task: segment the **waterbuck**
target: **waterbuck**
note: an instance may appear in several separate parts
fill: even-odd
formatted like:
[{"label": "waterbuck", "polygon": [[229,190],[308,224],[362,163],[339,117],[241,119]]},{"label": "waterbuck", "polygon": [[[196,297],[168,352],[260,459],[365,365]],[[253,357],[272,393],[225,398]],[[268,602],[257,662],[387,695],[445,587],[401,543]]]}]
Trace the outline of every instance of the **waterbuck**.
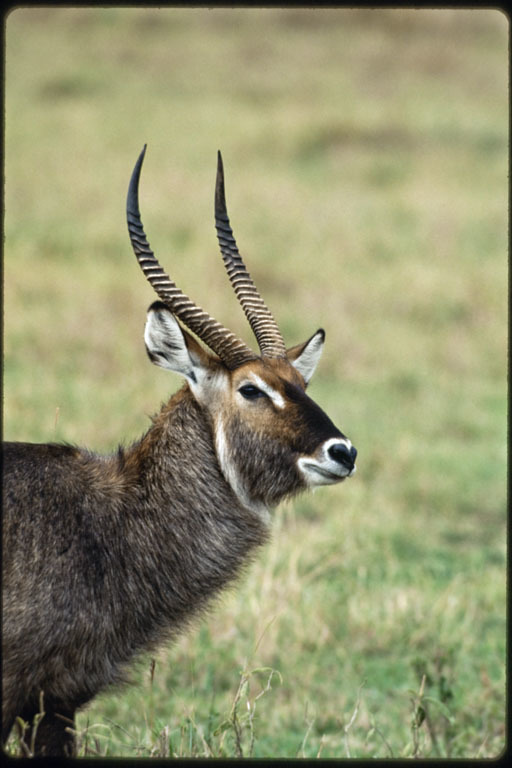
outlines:
[{"label": "waterbuck", "polygon": [[77,751],[73,731],[75,712],[109,685],[122,681],[128,665],[140,654],[177,635],[220,589],[234,580],[269,535],[270,508],[305,488],[340,482],[355,472],[356,449],[305,391],[321,355],[325,334],[321,329],[305,342],[287,350],[274,318],[262,300],[238,252],[226,211],[222,160],[219,152],[215,196],[215,222],[222,256],[230,280],[259,345],[259,355],[191,301],[163,271],[150,248],[141,223],[138,200],[139,179],[145,146],[132,173],[127,200],[127,217],[131,244],[142,270],[159,297],[148,309],[144,338],[150,361],[184,376],[184,386],[169,399],[140,441],[107,457],[70,445],[5,443],[3,449],[3,744],[17,717],[33,725],[42,702],[44,713],[33,733],[36,755],[73,755]]}]

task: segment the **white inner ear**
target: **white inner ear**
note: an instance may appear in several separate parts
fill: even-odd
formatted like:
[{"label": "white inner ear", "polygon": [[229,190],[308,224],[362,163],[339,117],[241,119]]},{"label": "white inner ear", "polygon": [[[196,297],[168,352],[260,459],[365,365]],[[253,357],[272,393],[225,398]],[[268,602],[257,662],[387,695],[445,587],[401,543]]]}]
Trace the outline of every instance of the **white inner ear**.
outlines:
[{"label": "white inner ear", "polygon": [[301,353],[296,359],[292,361],[292,365],[296,368],[303,377],[306,383],[311,379],[319,361],[322,353],[325,336],[323,331],[319,330],[309,341]]},{"label": "white inner ear", "polygon": [[181,329],[173,314],[169,310],[162,308],[154,309],[150,308],[148,312],[144,335],[144,339],[148,353],[153,363],[161,367],[168,369],[185,376],[193,382],[197,381],[194,369],[194,365],[190,355]]}]

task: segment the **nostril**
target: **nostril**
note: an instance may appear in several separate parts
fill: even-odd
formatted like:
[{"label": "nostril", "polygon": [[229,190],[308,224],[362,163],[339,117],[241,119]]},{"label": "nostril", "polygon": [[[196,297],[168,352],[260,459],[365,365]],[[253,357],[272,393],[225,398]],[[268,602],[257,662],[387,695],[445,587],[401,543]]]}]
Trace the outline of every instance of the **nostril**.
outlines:
[{"label": "nostril", "polygon": [[328,452],[329,456],[335,461],[351,469],[354,465],[355,459],[358,451],[352,446],[350,447],[345,443],[334,443],[329,447]]}]

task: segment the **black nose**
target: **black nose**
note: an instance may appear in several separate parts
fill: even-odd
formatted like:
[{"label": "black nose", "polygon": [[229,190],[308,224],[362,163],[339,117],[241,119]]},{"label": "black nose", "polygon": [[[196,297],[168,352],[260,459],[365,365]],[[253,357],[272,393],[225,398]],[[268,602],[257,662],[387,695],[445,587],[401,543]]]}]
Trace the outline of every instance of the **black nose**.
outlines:
[{"label": "black nose", "polygon": [[352,445],[350,448],[344,443],[339,442],[334,444],[329,447],[328,452],[329,456],[335,461],[345,466],[351,470],[354,466],[357,454],[357,450]]}]

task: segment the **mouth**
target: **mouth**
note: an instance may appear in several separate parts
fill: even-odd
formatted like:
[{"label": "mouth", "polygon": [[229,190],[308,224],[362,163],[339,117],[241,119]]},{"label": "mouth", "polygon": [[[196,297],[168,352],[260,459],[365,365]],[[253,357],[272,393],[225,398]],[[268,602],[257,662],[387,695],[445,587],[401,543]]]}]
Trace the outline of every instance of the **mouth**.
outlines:
[{"label": "mouth", "polygon": [[322,485],[332,484],[344,481],[348,477],[352,476],[356,470],[355,466],[351,469],[344,469],[340,467],[341,472],[334,472],[318,464],[308,461],[302,461],[301,467],[308,480],[314,485]]}]

